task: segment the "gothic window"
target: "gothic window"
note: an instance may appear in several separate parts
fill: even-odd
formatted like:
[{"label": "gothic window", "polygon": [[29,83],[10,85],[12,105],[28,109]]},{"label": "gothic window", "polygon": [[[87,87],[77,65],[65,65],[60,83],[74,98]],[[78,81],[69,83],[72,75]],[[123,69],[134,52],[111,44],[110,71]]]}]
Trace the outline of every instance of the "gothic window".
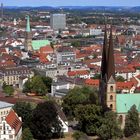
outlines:
[{"label": "gothic window", "polygon": [[113,86],[110,86],[110,92],[113,92]]},{"label": "gothic window", "polygon": [[111,105],[110,103],[110,109],[114,108],[113,107],[112,103]]},{"label": "gothic window", "polygon": [[113,96],[111,94],[110,99],[111,100],[113,100]]}]

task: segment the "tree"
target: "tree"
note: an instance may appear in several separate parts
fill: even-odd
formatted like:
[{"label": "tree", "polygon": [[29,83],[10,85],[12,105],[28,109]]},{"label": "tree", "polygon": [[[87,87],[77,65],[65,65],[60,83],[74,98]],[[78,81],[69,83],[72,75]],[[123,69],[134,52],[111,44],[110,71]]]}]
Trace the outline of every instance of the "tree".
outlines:
[{"label": "tree", "polygon": [[96,134],[98,129],[101,124],[101,113],[102,115],[101,107],[93,104],[94,105],[90,104],[87,104],[89,105],[79,105],[75,110],[75,115],[77,120],[78,120],[80,128],[80,130],[84,132],[89,135],[89,134],[92,135],[90,134],[94,135]]},{"label": "tree", "polygon": [[102,122],[101,126],[99,127],[97,131],[97,135],[103,140],[107,140],[116,139],[122,137],[122,132],[120,128],[119,127],[117,120],[117,116],[114,112],[110,111],[106,112],[105,111],[104,117],[103,117],[101,122]]},{"label": "tree", "polygon": [[75,116],[74,111],[78,105],[83,104],[83,105],[90,104],[90,103],[93,104],[98,104],[98,98],[96,93],[97,93],[95,89],[88,87],[83,87],[81,88],[77,87],[69,91],[69,93],[63,98],[63,102],[62,107],[63,105],[63,110],[68,118],[71,119]]},{"label": "tree", "polygon": [[2,89],[5,90],[3,89],[7,86],[6,82],[3,82]]},{"label": "tree", "polygon": [[76,42],[72,42],[71,45],[75,47],[80,47],[80,45],[81,45],[79,41],[74,41]]},{"label": "tree", "polygon": [[23,131],[22,136],[22,140],[33,140],[33,136],[29,128],[25,128]]},{"label": "tree", "polygon": [[42,76],[41,79],[42,77],[43,82],[46,86],[48,90],[49,94],[51,91],[52,79],[53,78],[47,77]]},{"label": "tree", "polygon": [[28,102],[17,102],[14,106],[13,108],[18,115],[18,116],[22,117],[23,124],[23,128],[26,128],[30,126],[32,115],[33,109],[36,107],[34,105]]},{"label": "tree", "polygon": [[23,92],[29,92],[36,93],[38,95],[45,95],[47,92],[47,88],[43,81],[41,76],[37,75],[33,77],[26,82],[25,82],[23,90]]},{"label": "tree", "polygon": [[37,94],[38,95],[45,95],[47,92],[47,88],[43,82],[42,78],[39,76],[35,76],[33,77],[31,83],[32,81],[32,87],[31,92],[33,92]]},{"label": "tree", "polygon": [[101,74],[100,76],[100,74],[95,74],[93,78],[94,79],[100,79]]},{"label": "tree", "polygon": [[32,88],[32,84],[30,80],[27,80],[24,85],[23,90],[24,93],[30,93]]},{"label": "tree", "polygon": [[139,120],[139,114],[137,110],[135,105],[133,105],[128,112],[128,114],[126,116],[125,124],[124,131],[124,135],[127,137],[134,135],[136,135],[139,131],[140,130],[139,123],[140,123]]},{"label": "tree", "polygon": [[117,82],[124,82],[126,80],[121,76],[117,76],[116,79]]},{"label": "tree", "polygon": [[6,85],[3,90],[4,90],[4,94],[5,92],[7,96],[12,96],[14,92],[14,88],[12,86]]},{"label": "tree", "polygon": [[61,123],[58,118],[57,110],[53,101],[49,101],[42,103],[38,104],[36,108],[33,112],[32,124],[31,125],[31,130],[34,136],[34,138],[42,140],[46,140],[47,138],[47,140],[51,139],[54,135],[59,137],[61,134]]},{"label": "tree", "polygon": [[79,131],[75,131],[72,136],[74,139],[75,140],[88,140],[88,136],[84,133]]}]

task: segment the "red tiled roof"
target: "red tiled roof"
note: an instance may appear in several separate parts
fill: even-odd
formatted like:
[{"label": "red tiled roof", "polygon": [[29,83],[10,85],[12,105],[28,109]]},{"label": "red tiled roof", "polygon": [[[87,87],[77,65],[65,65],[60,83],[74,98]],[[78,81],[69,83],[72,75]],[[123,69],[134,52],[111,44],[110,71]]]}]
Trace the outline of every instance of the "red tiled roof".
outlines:
[{"label": "red tiled roof", "polygon": [[134,83],[130,81],[126,81],[128,82],[118,82],[116,83],[117,87],[118,90],[127,89],[131,90],[130,89],[134,86]]},{"label": "red tiled roof", "polygon": [[3,53],[7,53],[5,48],[0,48],[0,53],[2,54]]},{"label": "red tiled roof", "polygon": [[86,85],[99,87],[99,79],[86,79],[85,82]]},{"label": "red tiled roof", "polygon": [[86,70],[80,70],[78,71],[70,71],[66,74],[71,77],[71,76],[82,75],[86,75],[90,73]]},{"label": "red tiled roof", "polygon": [[140,41],[140,35],[136,35],[133,39],[135,41]]},{"label": "red tiled roof", "polygon": [[89,56],[89,54],[77,53],[76,56],[77,60],[78,58],[81,59],[79,58],[84,58],[88,56]]},{"label": "red tiled roof", "polygon": [[133,66],[134,65],[129,65],[125,66],[122,66],[116,67],[116,72],[122,73],[126,73],[135,72],[136,71]]},{"label": "red tiled roof", "polygon": [[45,46],[40,48],[40,53],[48,54],[49,53],[53,53],[53,50],[51,46]]},{"label": "red tiled roof", "polygon": [[15,110],[11,110],[7,116],[6,119],[6,121],[11,127],[12,128],[15,130],[15,135],[17,135],[22,125],[22,123],[19,119],[15,112],[13,111]]},{"label": "red tiled roof", "polygon": [[126,39],[124,35],[119,35],[121,36],[117,36],[117,40],[119,44],[120,43],[122,46],[126,41]]},{"label": "red tiled roof", "polygon": [[135,87],[138,85],[138,82],[135,77],[133,77],[130,79],[131,83],[132,81]]},{"label": "red tiled roof", "polygon": [[138,75],[137,78],[140,79],[140,75]]},{"label": "red tiled roof", "polygon": [[97,58],[93,59],[89,59],[84,61],[86,64],[90,64],[98,62],[101,62],[101,58]]},{"label": "red tiled roof", "polygon": [[6,61],[1,61],[0,63],[0,67],[15,66],[17,65],[13,62],[14,61],[8,60]]}]

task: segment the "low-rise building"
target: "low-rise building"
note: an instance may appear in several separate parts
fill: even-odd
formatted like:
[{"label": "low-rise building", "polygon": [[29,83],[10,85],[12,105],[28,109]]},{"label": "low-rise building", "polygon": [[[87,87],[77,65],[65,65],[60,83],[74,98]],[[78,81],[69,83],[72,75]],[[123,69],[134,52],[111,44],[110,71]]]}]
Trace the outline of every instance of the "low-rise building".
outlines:
[{"label": "low-rise building", "polygon": [[22,135],[22,122],[20,117],[18,117],[18,116],[12,108],[13,106],[13,104],[8,103],[0,101],[0,140],[20,140]]},{"label": "low-rise building", "polygon": [[70,84],[67,82],[53,82],[51,88],[51,96],[59,98],[61,98],[66,95],[67,95],[68,92],[70,88]]},{"label": "low-rise building", "polygon": [[58,49],[57,52],[57,64],[68,65],[69,67],[70,63],[75,62],[76,58],[76,54],[73,48],[67,47],[62,47]]},{"label": "low-rise building", "polygon": [[34,74],[28,67],[22,66],[20,66],[18,67],[1,68],[0,71],[0,72],[2,76],[2,85],[4,81],[7,85],[9,85],[19,86],[19,81],[21,76],[25,76],[29,78],[31,78]]}]

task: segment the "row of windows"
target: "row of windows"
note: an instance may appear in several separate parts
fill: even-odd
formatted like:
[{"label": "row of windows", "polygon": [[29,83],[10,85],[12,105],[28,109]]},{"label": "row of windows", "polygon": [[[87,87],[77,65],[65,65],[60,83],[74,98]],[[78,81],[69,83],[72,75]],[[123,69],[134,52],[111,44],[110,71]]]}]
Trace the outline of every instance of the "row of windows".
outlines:
[{"label": "row of windows", "polygon": [[7,77],[7,80],[10,80],[8,79],[12,80],[13,79],[14,80],[18,80],[19,78],[19,76],[9,76],[11,77]]},{"label": "row of windows", "polygon": [[[10,129],[8,125],[5,129],[4,127],[4,130],[8,130],[8,133],[11,133],[11,130],[8,129]],[[0,126],[0,133],[2,129],[2,126]]]},{"label": "row of windows", "polygon": [[[13,135],[9,135],[9,139],[14,139],[13,138]],[[8,140],[8,139],[4,138],[3,140]],[[1,139],[1,134],[0,137]]]},{"label": "row of windows", "polygon": [[3,115],[7,115],[9,111],[2,111],[0,114]]},{"label": "row of windows", "polygon": [[14,71],[10,70],[12,71],[6,71],[5,74],[23,74],[30,73],[30,71],[28,70],[16,71],[12,70]]}]

